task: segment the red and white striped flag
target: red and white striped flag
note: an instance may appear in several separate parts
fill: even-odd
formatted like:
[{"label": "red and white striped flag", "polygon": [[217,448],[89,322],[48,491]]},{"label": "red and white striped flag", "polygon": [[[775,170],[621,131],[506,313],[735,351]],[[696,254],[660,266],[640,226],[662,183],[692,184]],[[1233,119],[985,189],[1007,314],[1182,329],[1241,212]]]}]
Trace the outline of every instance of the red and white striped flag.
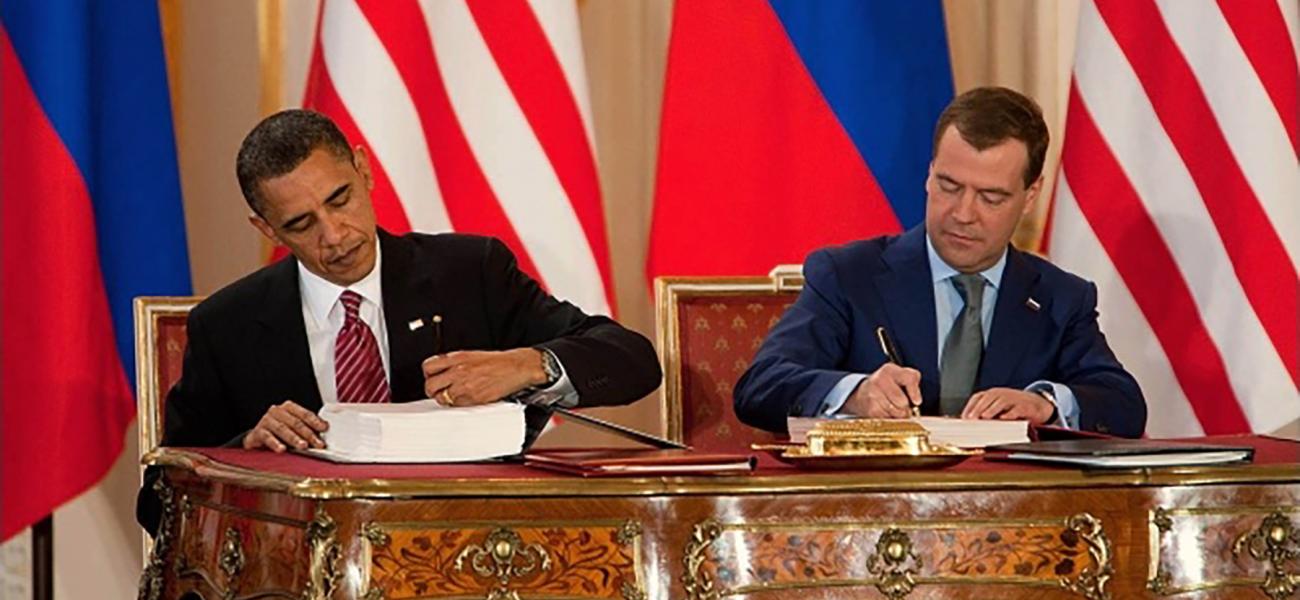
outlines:
[{"label": "red and white striped flag", "polygon": [[1297,2],[1293,0],[1099,0],[1083,2],[1062,159],[1049,240],[1053,261],[1099,284],[1101,321],[1117,354],[1142,384],[1151,409],[1147,434],[1154,436],[1274,431],[1300,417],[1300,341],[1297,264],[1300,257],[1300,174],[1298,125]]},{"label": "red and white striped flag", "polygon": [[304,104],[332,117],[351,140],[369,148],[375,181],[374,202],[379,224],[392,232],[461,232],[491,235],[502,239],[516,255],[522,268],[555,294],[593,313],[609,314],[614,307],[605,221],[594,155],[590,106],[575,3],[549,0],[323,0]]}]

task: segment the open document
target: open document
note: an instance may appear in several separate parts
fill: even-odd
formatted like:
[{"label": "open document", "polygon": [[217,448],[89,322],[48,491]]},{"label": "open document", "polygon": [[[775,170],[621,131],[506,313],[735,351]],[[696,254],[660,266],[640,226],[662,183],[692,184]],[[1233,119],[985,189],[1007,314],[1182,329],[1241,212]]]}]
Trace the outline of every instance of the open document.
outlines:
[{"label": "open document", "polygon": [[338,462],[383,463],[417,463],[468,462],[518,454],[523,450],[526,432],[524,406],[516,403],[497,402],[473,407],[443,407],[432,399],[407,403],[379,404],[333,404],[325,406],[319,414],[330,426],[322,435],[327,447],[303,452]]}]

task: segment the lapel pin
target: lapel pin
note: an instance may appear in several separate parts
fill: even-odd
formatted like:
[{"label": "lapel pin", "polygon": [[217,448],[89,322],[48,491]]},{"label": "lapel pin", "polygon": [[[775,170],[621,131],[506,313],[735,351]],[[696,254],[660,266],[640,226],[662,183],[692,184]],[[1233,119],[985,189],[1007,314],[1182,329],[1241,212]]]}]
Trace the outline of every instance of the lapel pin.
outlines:
[{"label": "lapel pin", "polygon": [[418,318],[412,320],[408,322],[408,327],[410,331],[415,331],[423,327],[426,324],[422,318]]},{"label": "lapel pin", "polygon": [[1040,310],[1041,306],[1036,300],[1032,298],[1028,298],[1026,302],[1026,306],[1031,310],[1036,312]]}]

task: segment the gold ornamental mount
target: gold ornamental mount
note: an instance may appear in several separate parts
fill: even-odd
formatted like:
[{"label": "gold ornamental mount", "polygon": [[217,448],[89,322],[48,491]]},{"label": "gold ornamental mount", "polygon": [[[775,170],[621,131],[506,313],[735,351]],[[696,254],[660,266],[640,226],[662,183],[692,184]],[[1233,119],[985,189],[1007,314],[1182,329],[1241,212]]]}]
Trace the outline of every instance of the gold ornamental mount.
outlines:
[{"label": "gold ornamental mount", "polygon": [[467,563],[474,573],[482,577],[497,579],[497,588],[488,595],[488,600],[519,600],[519,595],[510,586],[511,580],[524,577],[551,569],[551,559],[546,549],[538,543],[524,544],[522,537],[515,531],[502,527],[490,532],[482,545],[465,547],[457,556],[454,564],[456,572],[464,572]]},{"label": "gold ornamental mount", "polygon": [[1232,549],[1232,554],[1237,557],[1244,553],[1257,561],[1268,561],[1268,568],[1264,580],[1260,586],[1261,591],[1272,600],[1292,597],[1300,587],[1300,572],[1289,572],[1286,565],[1300,556],[1300,530],[1293,522],[1280,512],[1274,512],[1265,517],[1258,528],[1253,531],[1243,534],[1235,540]]}]

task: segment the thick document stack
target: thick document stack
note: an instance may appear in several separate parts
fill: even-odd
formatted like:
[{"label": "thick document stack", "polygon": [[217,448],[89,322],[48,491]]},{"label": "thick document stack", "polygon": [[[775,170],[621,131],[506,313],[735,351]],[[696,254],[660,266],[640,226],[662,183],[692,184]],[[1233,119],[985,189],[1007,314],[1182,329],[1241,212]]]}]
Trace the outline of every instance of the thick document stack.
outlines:
[{"label": "thick document stack", "polygon": [[[964,448],[983,448],[990,445],[1018,443],[1031,441],[1028,421],[976,420],[962,419],[947,417],[915,417],[901,420],[916,423],[929,432],[929,442],[933,444],[948,445]],[[790,417],[787,423],[791,443],[800,444],[805,443],[807,433],[818,423],[828,420],[824,418],[798,417]]]},{"label": "thick document stack", "polygon": [[1124,469],[1228,464],[1249,461],[1253,456],[1254,448],[1247,446],[1228,446],[1183,442],[1172,440],[1138,440],[1111,438],[1102,439],[1064,440],[1005,445],[987,448],[991,453],[986,458],[1019,461],[1051,463],[1101,469]]},{"label": "thick document stack", "polygon": [[524,405],[500,402],[471,407],[444,408],[431,399],[417,402],[386,404],[334,404],[325,406],[319,414],[330,426],[322,435],[326,448],[303,451],[308,454],[339,462],[378,463],[430,463],[475,461],[518,454],[524,449],[525,429]]},{"label": "thick document stack", "polygon": [[673,449],[661,450],[627,449],[556,449],[531,451],[524,456],[526,465],[589,477],[622,476],[722,475],[731,475],[749,472],[754,466],[756,461],[752,455],[739,454],[699,453],[688,450]]}]

